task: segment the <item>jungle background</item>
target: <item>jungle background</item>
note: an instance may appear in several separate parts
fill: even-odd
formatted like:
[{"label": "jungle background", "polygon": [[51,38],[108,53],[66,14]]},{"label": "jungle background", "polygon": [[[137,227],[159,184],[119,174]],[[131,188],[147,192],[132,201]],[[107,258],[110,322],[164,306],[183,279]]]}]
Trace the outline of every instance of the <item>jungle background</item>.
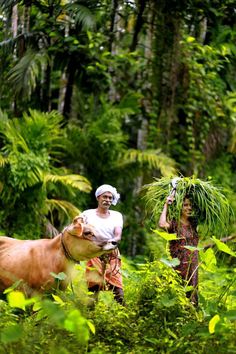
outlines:
[{"label": "jungle background", "polygon": [[64,294],[55,294],[51,301],[34,299],[28,300],[15,291],[8,291],[8,302],[1,302],[1,352],[8,353],[141,353],[236,353],[236,310],[235,223],[233,219],[228,229],[222,231],[221,239],[226,241],[213,242],[212,234],[202,238],[200,254],[200,306],[196,310],[185,297],[186,288],[172,269],[168,255],[166,239],[153,232],[158,223],[147,212],[141,190],[142,186],[162,176],[192,175],[220,186],[236,213],[236,13],[235,0],[190,1],[152,0],[0,0],[0,222],[1,234],[23,239],[51,237],[69,223],[82,210],[96,206],[94,191],[103,183],[113,184],[121,195],[121,201],[116,208],[124,215],[124,228],[120,248],[123,258],[123,274],[127,307],[118,306],[108,292],[101,293],[99,301],[94,310],[87,307],[88,296],[83,277],[84,265],[77,265],[77,283]]}]

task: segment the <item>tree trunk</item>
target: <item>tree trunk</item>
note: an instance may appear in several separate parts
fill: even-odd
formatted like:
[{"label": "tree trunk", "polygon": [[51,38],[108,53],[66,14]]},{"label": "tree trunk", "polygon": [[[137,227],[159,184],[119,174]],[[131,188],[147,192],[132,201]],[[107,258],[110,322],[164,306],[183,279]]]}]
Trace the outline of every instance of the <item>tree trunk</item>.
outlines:
[{"label": "tree trunk", "polygon": [[112,52],[114,39],[115,38],[115,34],[116,24],[115,26],[116,21],[118,6],[118,0],[113,0],[112,3],[111,19],[109,33],[109,38],[108,49],[111,53]]},{"label": "tree trunk", "polygon": [[65,93],[64,105],[63,110],[63,116],[68,120],[70,115],[71,109],[71,103],[72,99],[73,89],[75,74],[77,68],[76,65],[76,61],[74,57],[75,56],[71,56],[68,63],[66,75],[67,79]]},{"label": "tree trunk", "polygon": [[139,9],[135,25],[134,30],[134,32],[132,42],[130,48],[130,52],[135,51],[136,48],[138,43],[138,36],[141,31],[143,24],[143,15],[145,8],[146,4],[146,0],[139,0],[138,9],[139,7]]},{"label": "tree trunk", "polygon": [[17,4],[13,6],[12,11],[12,19],[11,17],[12,23],[12,31],[13,37],[14,39],[17,35],[18,31],[18,9]]}]

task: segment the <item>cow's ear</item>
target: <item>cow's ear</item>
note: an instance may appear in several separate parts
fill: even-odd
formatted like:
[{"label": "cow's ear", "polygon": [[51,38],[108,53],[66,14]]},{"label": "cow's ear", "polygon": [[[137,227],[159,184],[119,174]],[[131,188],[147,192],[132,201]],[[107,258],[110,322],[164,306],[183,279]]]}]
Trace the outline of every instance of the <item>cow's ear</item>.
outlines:
[{"label": "cow's ear", "polygon": [[76,227],[76,236],[80,237],[83,233],[83,229],[84,229],[82,220],[80,219],[82,218],[75,217],[73,221],[73,225],[77,226]]},{"label": "cow's ear", "polygon": [[77,216],[73,219],[73,222],[74,224],[79,223],[84,223],[85,222],[83,217],[79,215]]}]

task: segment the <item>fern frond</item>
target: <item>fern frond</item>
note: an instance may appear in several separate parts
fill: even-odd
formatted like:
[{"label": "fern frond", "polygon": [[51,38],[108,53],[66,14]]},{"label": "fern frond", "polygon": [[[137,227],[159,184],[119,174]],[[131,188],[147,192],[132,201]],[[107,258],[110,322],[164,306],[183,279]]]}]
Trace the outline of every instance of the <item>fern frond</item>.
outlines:
[{"label": "fern frond", "polygon": [[61,213],[65,215],[69,218],[71,219],[77,215],[80,214],[81,211],[71,203],[67,201],[63,200],[53,199],[46,199],[46,206],[49,212],[52,213],[54,209],[55,210],[57,210],[61,215]]},{"label": "fern frond", "polygon": [[48,183],[50,182],[56,184],[56,183],[60,183],[68,187],[68,186],[79,190],[85,192],[89,193],[90,192],[92,188],[90,182],[84,177],[80,175],[74,174],[66,175],[62,175],[64,176],[58,175],[46,174],[44,177],[44,183]]},{"label": "fern frond", "polygon": [[148,169],[153,170],[160,170],[161,174],[164,176],[170,176],[176,174],[177,170],[176,172],[175,164],[174,160],[169,157],[161,152],[160,150],[143,150],[129,149],[122,155],[120,165],[138,164],[142,166],[146,166]]}]

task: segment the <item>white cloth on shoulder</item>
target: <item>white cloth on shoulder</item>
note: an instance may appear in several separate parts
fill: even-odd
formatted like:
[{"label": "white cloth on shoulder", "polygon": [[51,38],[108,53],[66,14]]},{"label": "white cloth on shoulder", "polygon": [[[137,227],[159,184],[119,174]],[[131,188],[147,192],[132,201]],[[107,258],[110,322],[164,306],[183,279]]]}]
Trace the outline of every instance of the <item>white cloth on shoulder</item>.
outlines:
[{"label": "white cloth on shoulder", "polygon": [[96,198],[100,196],[102,194],[106,192],[108,192],[112,193],[113,196],[112,205],[116,205],[119,199],[120,199],[120,195],[117,191],[116,188],[110,185],[106,184],[104,184],[97,188],[96,192],[95,193]]}]

